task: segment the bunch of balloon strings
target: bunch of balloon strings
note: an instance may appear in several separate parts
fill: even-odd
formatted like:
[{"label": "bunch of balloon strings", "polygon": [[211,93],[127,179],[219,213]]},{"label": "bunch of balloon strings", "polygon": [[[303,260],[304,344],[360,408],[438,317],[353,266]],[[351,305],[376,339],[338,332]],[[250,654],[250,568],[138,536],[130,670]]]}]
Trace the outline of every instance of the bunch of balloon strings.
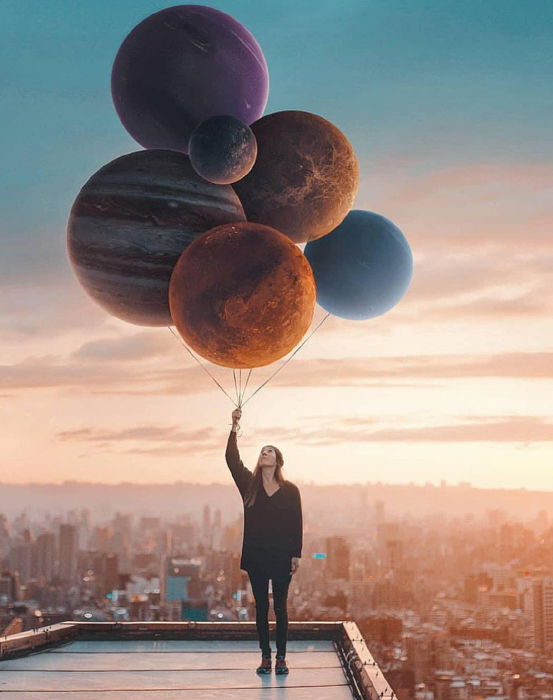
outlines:
[{"label": "bunch of balloon strings", "polygon": [[[180,335],[176,333],[172,326],[168,326],[169,331],[180,343],[183,347],[217,386],[237,408],[242,408],[286,366],[330,316],[328,311],[312,330],[294,350],[272,373],[269,377],[265,380],[246,398],[246,393],[253,370],[232,369],[234,386],[236,396],[233,398],[210,371],[206,364],[202,362],[199,358],[184,341]],[[242,373],[247,371],[247,375],[244,382]]]}]

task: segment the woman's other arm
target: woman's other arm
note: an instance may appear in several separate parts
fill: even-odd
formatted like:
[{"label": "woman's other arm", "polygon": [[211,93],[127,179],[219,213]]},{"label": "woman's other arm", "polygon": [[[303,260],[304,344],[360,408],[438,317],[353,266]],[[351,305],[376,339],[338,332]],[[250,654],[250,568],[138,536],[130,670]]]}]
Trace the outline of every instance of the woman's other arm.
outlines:
[{"label": "woman's other arm", "polygon": [[295,486],[295,500],[294,519],[292,555],[291,568],[291,574],[295,573],[299,567],[302,552],[303,536],[303,523],[301,499],[299,489]]},{"label": "woman's other arm", "polygon": [[237,442],[237,436],[238,422],[241,416],[241,409],[235,409],[232,414],[232,427],[228,438],[225,456],[227,464],[230,470],[234,480],[243,498],[244,498],[253,474],[249,469],[245,467],[240,457]]}]

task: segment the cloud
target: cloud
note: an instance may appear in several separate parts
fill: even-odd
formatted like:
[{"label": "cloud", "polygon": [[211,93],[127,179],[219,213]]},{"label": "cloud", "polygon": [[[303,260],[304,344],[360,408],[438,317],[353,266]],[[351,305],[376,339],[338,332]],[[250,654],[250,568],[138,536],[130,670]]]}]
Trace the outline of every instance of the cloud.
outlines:
[{"label": "cloud", "polygon": [[[183,447],[172,446],[162,447],[157,446],[153,448],[133,448],[123,451],[122,454],[131,454],[135,455],[159,457],[179,457],[183,455]],[[193,447],[194,452],[196,455],[205,454],[216,451],[221,452],[222,447],[220,439],[217,444],[211,445],[198,445]]]},{"label": "cloud", "polygon": [[[407,387],[438,379],[494,378],[531,379],[553,379],[553,353],[537,353],[507,353],[491,355],[423,355],[361,358],[357,357],[345,357],[341,359],[307,359],[295,358],[270,383],[274,386],[319,387],[372,386]],[[91,393],[126,393],[140,395],[156,394],[161,395],[176,394],[185,395],[213,390],[214,386],[199,366],[170,367],[166,369],[142,368],[130,363],[83,363],[76,364],[64,363],[58,358],[48,356],[41,358],[29,358],[17,364],[0,366],[0,390],[33,389],[61,389],[70,387]],[[211,367],[229,393],[231,392],[231,372]],[[268,376],[267,372],[253,375],[249,385],[253,391]]]},{"label": "cloud", "polygon": [[71,356],[71,360],[100,361],[119,361],[140,360],[158,356],[171,354],[175,349],[173,340],[161,334],[160,329],[156,329],[155,333],[142,332],[115,338],[106,338],[88,342],[79,347]]},{"label": "cloud", "polygon": [[551,255],[545,256],[539,253],[525,253],[511,257],[499,251],[445,253],[436,249],[428,253],[415,266],[412,284],[405,298],[408,302],[430,301],[439,304],[443,299],[461,298],[465,295],[485,292],[490,293],[508,290],[532,293],[534,289],[538,289],[553,280],[553,245]]},{"label": "cloud", "polygon": [[102,386],[116,387],[134,383],[135,379],[134,375],[130,370],[126,370],[116,367],[87,365],[83,364],[73,365],[58,360],[54,363],[46,361],[40,358],[28,358],[22,362],[9,366],[0,366],[0,386],[4,388],[19,389],[59,388],[68,386],[86,389]]},{"label": "cloud", "polygon": [[[551,250],[551,231],[553,223],[553,203],[549,194],[553,181],[553,167],[536,163],[487,163],[483,162],[422,172],[416,168],[388,177],[390,184],[382,193],[379,202],[385,215],[398,219],[400,227],[418,249],[437,245],[444,251],[450,252],[456,245],[464,252],[492,247],[508,256],[541,248]],[[387,176],[379,171],[379,180]]]},{"label": "cloud", "polygon": [[84,328],[88,331],[103,327],[111,318],[108,314],[90,300],[75,281],[68,279],[63,275],[54,280],[37,278],[22,271],[16,281],[3,280],[0,301],[0,332],[3,340],[24,340],[38,336],[47,339]]},{"label": "cloud", "polygon": [[200,368],[196,366],[180,367],[168,371],[148,368],[138,368],[135,364],[90,362],[68,363],[59,358],[40,358],[30,357],[16,364],[0,366],[0,389],[62,389],[70,387],[91,393],[125,393],[146,395],[151,393],[160,394],[173,393],[172,380],[178,383],[181,392],[188,394],[210,390],[210,384]]},{"label": "cloud", "polygon": [[438,318],[443,320],[484,318],[496,320],[502,318],[546,316],[551,313],[553,306],[552,296],[548,288],[543,293],[536,291],[529,292],[510,298],[481,297],[469,302],[460,302],[456,304],[439,305],[426,311],[432,318]]},{"label": "cloud", "polygon": [[133,441],[160,442],[164,443],[168,442],[183,443],[198,442],[203,443],[212,439],[215,435],[215,431],[210,428],[186,431],[176,426],[140,426],[116,430],[106,430],[87,428],[58,432],[57,437],[63,441],[82,441],[108,443]]},{"label": "cloud", "polygon": [[[547,418],[539,416],[505,416],[497,418],[482,417],[471,422],[433,426],[373,429],[372,422],[361,419],[352,419],[342,428],[342,421],[333,422],[331,426],[326,425],[320,428],[295,430],[276,427],[264,429],[263,434],[270,436],[275,443],[284,442],[314,446],[346,445],[355,442],[515,442],[529,443],[553,441],[553,425]],[[256,437],[262,434],[258,431]]]},{"label": "cloud", "polygon": [[372,381],[376,378],[387,379],[400,379],[405,378],[425,380],[434,379],[482,378],[549,379],[553,378],[553,353],[505,353],[493,355],[431,355],[359,358],[297,360],[287,366],[285,371],[274,378],[273,383],[282,386],[364,386],[367,381]]},{"label": "cloud", "polygon": [[177,426],[144,425],[115,430],[95,428],[84,428],[58,432],[57,437],[60,441],[69,442],[87,443],[93,447],[95,453],[102,452],[112,452],[116,450],[118,454],[129,454],[163,456],[179,456],[192,450],[197,454],[222,450],[220,434],[211,428],[186,431]]},{"label": "cloud", "polygon": [[[522,443],[527,446],[537,442],[553,442],[553,425],[547,417],[507,415],[502,416],[479,416],[443,425],[405,427],[405,420],[401,421],[402,428],[388,427],[377,428],[379,421],[368,418],[331,419],[327,416],[317,418],[317,427],[296,426],[292,428],[269,426],[254,430],[248,435],[250,442],[271,440],[275,444],[290,443],[299,446],[343,446],[354,443],[383,442],[387,443],[410,442],[464,442]],[[159,457],[175,457],[191,451],[197,454],[222,451],[223,447],[220,434],[211,428],[186,431],[177,426],[144,425],[116,430],[96,428],[85,428],[60,432],[56,435],[61,441],[87,443],[94,447],[94,453],[117,450],[118,454],[132,454]]]}]

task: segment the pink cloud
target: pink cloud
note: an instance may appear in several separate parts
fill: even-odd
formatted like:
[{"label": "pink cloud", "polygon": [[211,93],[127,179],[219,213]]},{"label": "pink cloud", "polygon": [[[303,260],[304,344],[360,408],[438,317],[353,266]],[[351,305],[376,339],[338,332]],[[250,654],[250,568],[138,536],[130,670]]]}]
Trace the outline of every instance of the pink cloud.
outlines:
[{"label": "pink cloud", "polygon": [[362,419],[353,419],[326,424],[319,428],[294,430],[281,428],[277,426],[264,430],[264,435],[269,435],[274,442],[292,442],[296,444],[317,445],[337,445],[355,442],[519,442],[527,443],[553,441],[553,426],[548,417],[536,416],[504,416],[502,417],[481,417],[466,423],[455,423],[435,426],[390,428],[374,429],[373,421]]},{"label": "pink cloud", "polygon": [[[335,386],[375,386],[406,387],[415,382],[449,378],[453,379],[487,377],[524,379],[553,378],[553,353],[505,353],[493,355],[427,355],[359,358],[347,357],[340,359],[302,359],[298,356],[271,381],[271,385],[306,387]],[[57,358],[29,358],[23,362],[13,365],[0,367],[0,388],[10,390],[76,388],[86,392],[146,394],[187,394],[211,390],[214,386],[199,366],[170,367],[166,369],[150,369],[124,362],[81,364],[75,365],[62,363]],[[264,373],[251,375],[250,388],[255,389],[268,374],[267,369]],[[230,392],[231,372],[224,371],[218,375]],[[212,368],[216,373],[222,368]]]}]

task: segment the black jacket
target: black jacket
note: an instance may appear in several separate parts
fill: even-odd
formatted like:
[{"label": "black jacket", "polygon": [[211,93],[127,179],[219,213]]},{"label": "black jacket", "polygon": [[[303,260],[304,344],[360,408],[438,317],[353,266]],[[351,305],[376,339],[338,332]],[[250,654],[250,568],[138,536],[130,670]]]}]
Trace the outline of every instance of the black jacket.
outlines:
[{"label": "black jacket", "polygon": [[[242,553],[240,568],[247,570],[249,566],[261,562],[270,563],[286,560],[292,557],[301,557],[303,536],[302,510],[300,492],[296,485],[286,480],[274,494],[269,497],[261,482],[254,505],[250,507],[244,506],[244,527]],[[236,432],[231,431],[228,440],[225,457],[230,471],[244,501],[248,487],[254,475],[241,461],[237,445]]]}]

